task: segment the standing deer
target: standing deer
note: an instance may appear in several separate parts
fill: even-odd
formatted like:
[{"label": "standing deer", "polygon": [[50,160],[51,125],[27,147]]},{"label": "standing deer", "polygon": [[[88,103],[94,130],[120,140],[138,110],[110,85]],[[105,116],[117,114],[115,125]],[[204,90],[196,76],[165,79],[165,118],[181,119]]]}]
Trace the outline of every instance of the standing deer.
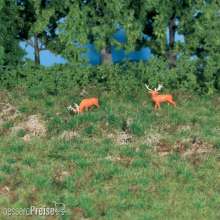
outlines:
[{"label": "standing deer", "polygon": [[155,105],[154,108],[156,109],[160,108],[160,103],[167,102],[169,103],[167,104],[173,104],[171,105],[176,106],[176,104],[173,100],[173,98],[171,94],[167,94],[159,95],[159,92],[163,86],[160,84],[159,83],[158,88],[156,88],[153,90],[149,88],[147,84],[145,84],[145,87],[148,89],[150,94],[151,94],[151,98]]},{"label": "standing deer", "polygon": [[79,113],[77,114],[84,112],[84,110],[87,110],[92,107],[95,106],[98,108],[99,107],[99,103],[98,98],[86,98],[88,99],[83,99],[80,103],[79,105],[75,103],[74,104],[75,108],[71,106],[71,105],[67,107],[67,109],[75,113]]}]

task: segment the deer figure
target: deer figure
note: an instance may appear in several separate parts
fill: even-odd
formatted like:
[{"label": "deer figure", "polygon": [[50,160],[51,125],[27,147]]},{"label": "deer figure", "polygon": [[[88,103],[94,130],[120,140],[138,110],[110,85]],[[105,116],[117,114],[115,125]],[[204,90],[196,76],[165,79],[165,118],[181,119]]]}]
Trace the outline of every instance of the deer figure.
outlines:
[{"label": "deer figure", "polygon": [[167,102],[168,104],[172,104],[173,106],[177,106],[176,105],[175,101],[173,101],[173,98],[171,94],[167,94],[159,95],[159,92],[163,86],[160,84],[159,83],[158,88],[153,89],[155,90],[150,89],[148,85],[146,83],[145,86],[151,95],[151,98],[155,105],[154,108],[156,109],[160,108],[160,103]]},{"label": "deer figure", "polygon": [[83,99],[80,103],[79,105],[75,103],[74,104],[75,108],[71,106],[71,105],[67,107],[68,110],[73,112],[74,113],[78,113],[76,114],[82,113],[86,110],[87,110],[92,107],[95,106],[98,108],[99,107],[99,103],[98,98],[86,98],[88,99]]}]

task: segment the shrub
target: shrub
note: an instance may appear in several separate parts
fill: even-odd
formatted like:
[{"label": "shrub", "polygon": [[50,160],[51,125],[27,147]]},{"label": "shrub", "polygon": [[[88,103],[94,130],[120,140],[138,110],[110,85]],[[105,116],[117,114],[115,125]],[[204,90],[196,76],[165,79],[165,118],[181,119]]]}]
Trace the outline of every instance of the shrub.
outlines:
[{"label": "shrub", "polygon": [[89,65],[74,65],[70,64],[66,65],[56,65],[50,68],[38,67],[31,65],[25,65],[17,67],[17,69],[5,69],[1,75],[0,73],[1,86],[10,89],[19,86],[25,87],[28,91],[29,96],[36,98],[40,98],[43,95],[59,95],[71,90],[73,92],[78,93],[80,88],[86,87],[87,89],[97,87],[107,91],[113,92],[122,95],[126,95],[134,97],[139,93],[141,88],[143,88],[144,83],[148,83],[151,87],[155,87],[161,82],[165,88],[171,89],[194,90],[198,90],[210,94],[220,87],[219,66],[218,57],[210,57],[202,62],[198,59],[191,59],[185,55],[181,55],[177,61],[176,67],[170,69],[166,60],[155,56],[147,62],[140,61],[138,62],[123,62],[118,64],[93,66]]},{"label": "shrub", "polygon": [[65,130],[65,125],[60,117],[56,116],[52,117],[49,121],[48,126],[48,131],[52,134],[58,134],[62,131]]},{"label": "shrub", "polygon": [[13,126],[13,122],[9,121],[8,121],[4,123],[3,124],[2,126],[4,130],[5,128],[6,130],[12,128]]},{"label": "shrub", "polygon": [[83,133],[86,135],[91,136],[96,133],[96,127],[93,125],[91,125],[85,128]]},{"label": "shrub", "polygon": [[24,129],[20,129],[19,131],[18,129],[17,136],[20,137],[24,137],[26,133]]},{"label": "shrub", "polygon": [[137,122],[133,123],[132,123],[130,127],[131,132],[135,135],[140,136],[144,134],[144,130],[141,126],[140,123],[135,123]]}]

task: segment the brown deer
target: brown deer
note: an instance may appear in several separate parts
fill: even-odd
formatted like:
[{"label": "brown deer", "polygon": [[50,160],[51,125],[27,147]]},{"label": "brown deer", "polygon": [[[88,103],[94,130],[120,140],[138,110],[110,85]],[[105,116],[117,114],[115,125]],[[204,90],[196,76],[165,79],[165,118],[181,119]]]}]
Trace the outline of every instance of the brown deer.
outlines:
[{"label": "brown deer", "polygon": [[171,94],[167,94],[159,95],[159,92],[163,86],[160,84],[159,83],[158,88],[153,89],[155,90],[150,89],[148,85],[146,83],[145,86],[151,95],[151,98],[155,105],[154,108],[156,109],[160,108],[160,104],[164,102],[168,102],[168,104],[172,104],[173,106],[177,106],[176,105],[175,101],[173,101],[173,98]]},{"label": "brown deer", "polygon": [[99,103],[98,98],[97,98],[93,97],[95,98],[90,98],[84,99],[81,101],[79,105],[75,103],[74,102],[75,108],[71,106],[71,105],[67,107],[67,109],[75,113],[79,113],[77,114],[84,112],[86,110],[87,110],[92,107],[95,106],[98,108],[99,107]]}]

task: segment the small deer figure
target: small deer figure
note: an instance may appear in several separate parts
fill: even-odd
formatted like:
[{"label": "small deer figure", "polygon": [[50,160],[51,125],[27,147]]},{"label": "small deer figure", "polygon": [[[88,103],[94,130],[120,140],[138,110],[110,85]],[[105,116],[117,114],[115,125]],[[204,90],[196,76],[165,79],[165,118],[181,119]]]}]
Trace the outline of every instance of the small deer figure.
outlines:
[{"label": "small deer figure", "polygon": [[84,99],[80,102],[79,106],[78,104],[74,103],[75,108],[71,106],[71,105],[67,107],[68,110],[78,114],[81,113],[82,113],[86,110],[87,110],[92,107],[95,106],[98,108],[99,107],[99,103],[98,98],[86,98],[88,99]]},{"label": "small deer figure", "polygon": [[153,89],[155,90],[150,89],[148,85],[146,83],[145,86],[151,95],[151,98],[155,105],[154,108],[156,109],[160,108],[160,103],[167,102],[169,103],[167,104],[173,104],[171,105],[176,106],[176,104],[173,100],[173,98],[171,94],[167,94],[159,95],[159,92],[163,86],[160,84],[159,83],[158,88]]}]

